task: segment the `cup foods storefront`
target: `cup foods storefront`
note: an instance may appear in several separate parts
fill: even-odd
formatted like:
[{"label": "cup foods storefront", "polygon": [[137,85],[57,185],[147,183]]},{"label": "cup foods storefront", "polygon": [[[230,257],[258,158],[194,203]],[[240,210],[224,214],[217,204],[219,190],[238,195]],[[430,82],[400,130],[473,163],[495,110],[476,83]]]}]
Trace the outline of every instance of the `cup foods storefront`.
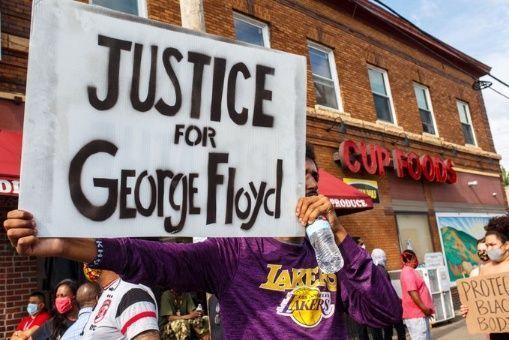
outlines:
[{"label": "cup foods storefront", "polygon": [[[414,142],[406,138],[348,128],[347,133],[340,131],[327,131],[322,124],[311,122],[308,126],[308,138],[315,147],[318,165],[333,175],[370,196],[373,202],[373,209],[342,217],[342,221],[351,235],[361,237],[370,252],[373,248],[383,248],[388,255],[388,270],[401,270],[400,252],[408,248],[413,249],[417,254],[421,263],[430,258],[430,253],[442,253],[447,280],[453,288],[457,279],[466,277],[477,264],[476,241],[484,235],[483,227],[492,216],[505,213],[506,199],[501,180],[498,160],[483,155],[454,150],[423,143]],[[455,307],[458,299],[454,297]]]}]

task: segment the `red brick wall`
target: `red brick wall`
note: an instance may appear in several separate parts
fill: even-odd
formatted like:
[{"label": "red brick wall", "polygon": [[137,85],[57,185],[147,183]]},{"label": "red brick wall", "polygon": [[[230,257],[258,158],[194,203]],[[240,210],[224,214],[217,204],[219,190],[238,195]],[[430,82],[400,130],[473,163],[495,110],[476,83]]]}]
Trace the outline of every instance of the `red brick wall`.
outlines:
[{"label": "red brick wall", "polygon": [[[2,227],[0,231],[0,327],[0,339],[7,339],[11,335],[20,319],[26,314],[25,308],[30,292],[38,289],[37,282],[37,268],[36,259],[17,255],[7,239],[5,230]],[[7,210],[13,208],[3,207],[0,210],[0,224],[3,224]]]},{"label": "red brick wall", "polygon": [[0,0],[1,23],[2,45],[2,58],[0,62],[0,92],[4,92],[25,93],[27,61],[27,53],[21,51],[17,48],[14,48],[7,43],[8,37],[27,39],[29,38],[30,27],[31,1],[27,0],[20,0],[12,1]]}]

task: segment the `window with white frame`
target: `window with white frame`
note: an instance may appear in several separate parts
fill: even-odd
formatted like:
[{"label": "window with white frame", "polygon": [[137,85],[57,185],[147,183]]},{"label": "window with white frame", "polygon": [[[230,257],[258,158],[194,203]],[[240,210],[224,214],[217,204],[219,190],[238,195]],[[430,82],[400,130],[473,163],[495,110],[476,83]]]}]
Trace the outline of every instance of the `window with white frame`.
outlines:
[{"label": "window with white frame", "polygon": [[372,66],[368,66],[368,72],[370,84],[374,100],[375,107],[378,119],[386,122],[395,123],[395,119],[392,99],[389,84],[388,76],[386,71],[382,69]]},{"label": "window with white frame", "polygon": [[458,100],[457,105],[458,110],[463,133],[466,144],[477,145],[474,132],[468,103],[463,102]]},{"label": "window with white frame", "polygon": [[430,95],[428,87],[415,83],[414,84],[414,91],[416,96],[419,113],[422,124],[423,132],[436,135],[437,133],[436,125],[432,108]]},{"label": "window with white frame", "polygon": [[341,110],[340,105],[339,85],[333,53],[331,49],[321,45],[312,42],[308,42],[309,53],[315,91],[316,102],[317,104],[335,109]]},{"label": "window with white frame", "polygon": [[139,16],[146,17],[146,5],[145,0],[89,0],[91,4],[97,5],[129,14],[137,15]]},{"label": "window with white frame", "polygon": [[264,23],[238,13],[233,13],[235,33],[236,33],[236,39],[243,42],[264,47],[270,47],[268,26]]}]

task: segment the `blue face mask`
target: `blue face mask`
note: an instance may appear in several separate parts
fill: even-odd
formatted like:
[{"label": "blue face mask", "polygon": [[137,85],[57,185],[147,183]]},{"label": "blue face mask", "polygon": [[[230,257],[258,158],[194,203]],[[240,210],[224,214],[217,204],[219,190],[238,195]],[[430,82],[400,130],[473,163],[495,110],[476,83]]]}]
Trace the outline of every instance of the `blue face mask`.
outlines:
[{"label": "blue face mask", "polygon": [[34,303],[29,303],[27,306],[27,312],[28,312],[30,316],[32,316],[37,313],[38,309],[38,305]]}]

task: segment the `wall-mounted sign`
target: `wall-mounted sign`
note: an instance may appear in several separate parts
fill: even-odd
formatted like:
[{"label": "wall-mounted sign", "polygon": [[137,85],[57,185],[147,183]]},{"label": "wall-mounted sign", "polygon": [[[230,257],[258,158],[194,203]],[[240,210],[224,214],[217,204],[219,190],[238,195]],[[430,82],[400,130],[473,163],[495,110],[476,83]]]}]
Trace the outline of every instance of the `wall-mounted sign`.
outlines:
[{"label": "wall-mounted sign", "polygon": [[346,183],[354,187],[360,191],[366,194],[372,199],[373,203],[379,203],[380,201],[378,186],[378,185],[377,181],[368,180],[352,178],[343,178],[342,180]]},{"label": "wall-mounted sign", "polygon": [[425,253],[424,258],[424,263],[426,267],[437,267],[444,266],[444,257],[442,253],[440,252],[434,252],[430,253]]},{"label": "wall-mounted sign", "polygon": [[452,184],[456,182],[457,177],[452,160],[448,159],[444,160],[437,156],[423,155],[418,155],[413,152],[405,152],[395,147],[391,152],[382,146],[374,144],[369,144],[348,140],[341,143],[339,149],[339,160],[343,167],[354,173],[358,173],[362,170],[372,175],[377,174],[380,176],[384,176],[388,167],[392,167],[399,178],[409,177],[417,181],[423,179],[429,182],[446,183]]},{"label": "wall-mounted sign", "polygon": [[0,195],[18,196],[19,190],[19,181],[18,179],[8,178],[0,178]]}]

